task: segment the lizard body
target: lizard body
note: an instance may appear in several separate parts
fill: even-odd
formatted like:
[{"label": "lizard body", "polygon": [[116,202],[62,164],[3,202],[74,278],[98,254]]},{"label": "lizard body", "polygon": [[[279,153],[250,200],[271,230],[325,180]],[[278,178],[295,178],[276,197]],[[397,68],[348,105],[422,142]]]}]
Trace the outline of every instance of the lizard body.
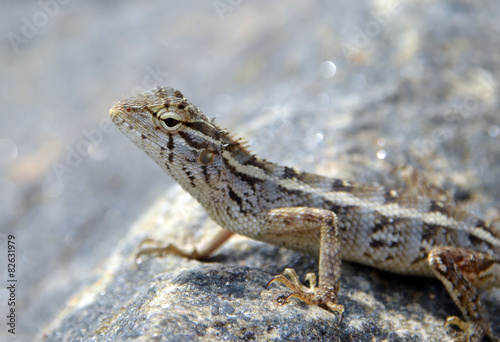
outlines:
[{"label": "lizard body", "polygon": [[[144,151],[188,192],[201,203],[211,218],[224,229],[258,240],[310,254],[319,258],[319,281],[317,286],[315,274],[308,274],[309,288],[301,284],[293,270],[289,269],[270,280],[284,283],[293,291],[284,301],[291,297],[296,297],[308,303],[322,306],[343,315],[343,306],[336,302],[340,283],[340,269],[341,259],[400,274],[433,277],[440,279],[463,314],[465,321],[455,317],[449,317],[446,323],[458,326],[464,333],[455,341],[480,341],[485,335],[493,340],[491,324],[477,293],[477,288],[486,289],[500,286],[500,232],[480,219],[431,199],[372,185],[359,184],[299,171],[264,160],[249,152],[244,142],[220,128],[174,88],[157,88],[125,100],[112,107],[110,114],[113,121],[125,135]],[[166,246],[165,251],[200,259],[207,256],[232,234],[227,232],[203,252],[184,253],[173,245]]]}]

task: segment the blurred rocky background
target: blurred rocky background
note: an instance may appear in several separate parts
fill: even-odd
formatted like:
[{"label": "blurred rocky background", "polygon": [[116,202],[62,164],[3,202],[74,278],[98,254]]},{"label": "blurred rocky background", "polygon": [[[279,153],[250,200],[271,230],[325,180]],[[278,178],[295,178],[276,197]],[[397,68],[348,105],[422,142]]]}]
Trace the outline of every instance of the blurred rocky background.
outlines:
[{"label": "blurred rocky background", "polygon": [[[156,338],[160,340],[190,340],[194,337],[255,340],[270,339],[271,325],[277,338],[342,339],[430,340],[453,336],[452,331],[441,328],[447,314],[458,314],[438,282],[398,277],[346,264],[340,301],[347,306],[345,324],[337,327],[329,314],[296,303],[270,310],[272,296],[262,289],[269,277],[291,265],[303,274],[316,270],[314,259],[239,237],[221,250],[213,263],[201,264],[169,258],[150,260],[142,269],[134,267],[133,254],[142,238],[158,233],[156,238],[175,239],[187,245],[200,239],[201,231],[213,229],[201,210],[147,157],[109,123],[108,108],[121,99],[158,85],[172,86],[225,127],[249,139],[254,151],[267,158],[308,171],[370,183],[405,186],[391,170],[409,164],[445,191],[456,202],[488,221],[498,216],[500,205],[500,123],[498,82],[500,78],[500,4],[496,0],[398,1],[381,0],[345,1],[245,1],[241,0],[185,1],[75,1],[63,0],[17,1],[0,0],[0,218],[0,317],[8,316],[9,280],[16,279],[15,306],[16,320],[15,335],[8,333],[7,319],[0,320],[0,341],[29,341],[36,337],[51,340]],[[221,283],[196,285],[209,287],[207,320],[190,335],[176,335],[168,324],[179,319],[172,308],[155,313],[167,317],[144,314],[141,324],[164,322],[155,333],[123,316],[149,301],[156,304],[203,295],[187,285],[191,279],[211,279]],[[225,278],[235,281],[242,296],[257,300],[251,305],[275,316],[268,323],[255,321],[259,311],[236,310],[214,293],[224,290]],[[7,236],[15,236],[16,270],[12,279],[7,272]],[[498,291],[485,298],[489,312],[499,327],[500,308]],[[178,298],[154,298],[154,293],[163,282],[181,290]],[[244,317],[245,312],[253,320],[224,327],[214,317]],[[185,220],[175,220],[177,233],[158,235],[175,213]],[[188,274],[175,270],[182,263],[183,267],[197,267]],[[191,240],[182,236],[184,226],[195,237]],[[151,214],[132,230],[132,226],[146,212]],[[110,291],[121,283],[124,290]],[[245,331],[234,328],[249,323]],[[362,321],[372,314],[375,321]],[[316,328],[307,335],[307,326]]]}]

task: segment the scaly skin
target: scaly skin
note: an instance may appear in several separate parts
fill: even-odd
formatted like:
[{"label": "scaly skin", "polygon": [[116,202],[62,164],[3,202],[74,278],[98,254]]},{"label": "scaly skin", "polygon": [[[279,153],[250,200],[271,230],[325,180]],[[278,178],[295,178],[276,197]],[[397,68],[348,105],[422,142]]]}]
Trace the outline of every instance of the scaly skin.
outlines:
[{"label": "scaly skin", "polygon": [[[446,323],[458,326],[463,332],[455,341],[481,341],[483,337],[494,339],[490,321],[476,289],[488,289],[500,286],[500,232],[474,216],[446,206],[441,202],[375,186],[364,185],[302,172],[261,159],[248,151],[244,142],[231,136],[226,130],[220,128],[195,106],[188,102],[180,92],[171,88],[157,88],[118,103],[110,111],[111,118],[118,128],[188,192],[201,203],[211,218],[224,229],[258,240],[319,256],[319,283],[314,274],[308,274],[309,288],[301,284],[293,270],[287,269],[284,274],[274,277],[270,282],[282,282],[293,291],[284,300],[294,296],[308,303],[322,306],[342,315],[344,310],[337,302],[337,295],[340,285],[341,259],[400,274],[435,277],[442,282],[465,318],[449,317]],[[173,245],[145,250],[140,253],[174,253],[198,259],[204,258],[227,239],[232,233],[224,232],[205,250],[186,253]]]}]

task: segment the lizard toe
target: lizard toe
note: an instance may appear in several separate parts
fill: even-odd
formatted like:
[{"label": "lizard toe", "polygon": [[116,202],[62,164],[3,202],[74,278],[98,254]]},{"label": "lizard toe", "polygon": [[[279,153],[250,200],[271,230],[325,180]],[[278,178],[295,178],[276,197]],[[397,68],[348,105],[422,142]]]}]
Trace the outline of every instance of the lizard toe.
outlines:
[{"label": "lizard toe", "polygon": [[460,332],[458,332],[456,337],[451,342],[481,342],[484,337],[488,337],[492,341],[499,341],[493,337],[491,326],[488,321],[480,320],[465,321],[461,319],[456,316],[449,316],[446,321],[445,326],[453,325],[459,328]]}]

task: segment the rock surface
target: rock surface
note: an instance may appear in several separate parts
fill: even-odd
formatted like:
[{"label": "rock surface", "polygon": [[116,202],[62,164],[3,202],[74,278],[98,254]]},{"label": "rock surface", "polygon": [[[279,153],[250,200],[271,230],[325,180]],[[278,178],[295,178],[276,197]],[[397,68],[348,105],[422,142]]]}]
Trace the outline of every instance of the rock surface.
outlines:
[{"label": "rock surface", "polygon": [[[135,265],[133,256],[138,242],[146,236],[188,245],[201,234],[210,235],[217,227],[208,220],[201,207],[188,195],[179,188],[174,188],[165,198],[158,201],[120,244],[101,272],[102,276],[93,285],[74,296],[42,339],[46,341],[107,341],[111,340],[170,341],[210,341],[214,340],[247,341],[441,341],[452,335],[442,325],[447,314],[459,314],[439,282],[390,275],[357,265],[345,264],[343,268],[342,285],[339,301],[345,304],[346,313],[343,322],[338,326],[338,317],[328,311],[294,300],[288,305],[278,306],[275,299],[288,291],[285,287],[272,285],[267,291],[265,286],[272,276],[282,271],[284,267],[293,267],[301,274],[317,270],[316,261],[312,258],[240,237],[234,237],[207,262],[203,263],[174,256],[146,259],[139,265]],[[497,325],[500,306],[498,302],[488,303]]]}]

